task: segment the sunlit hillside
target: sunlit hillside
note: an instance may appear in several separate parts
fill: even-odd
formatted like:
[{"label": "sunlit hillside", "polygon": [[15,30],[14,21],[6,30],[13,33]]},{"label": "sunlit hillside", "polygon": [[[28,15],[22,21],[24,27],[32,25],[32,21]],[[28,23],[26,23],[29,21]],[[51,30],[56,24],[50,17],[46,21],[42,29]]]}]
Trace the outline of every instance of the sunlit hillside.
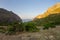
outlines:
[{"label": "sunlit hillside", "polygon": [[53,6],[49,8],[48,9],[46,12],[41,15],[39,15],[35,18],[42,18],[46,17],[51,14],[60,13],[60,3],[58,3]]}]

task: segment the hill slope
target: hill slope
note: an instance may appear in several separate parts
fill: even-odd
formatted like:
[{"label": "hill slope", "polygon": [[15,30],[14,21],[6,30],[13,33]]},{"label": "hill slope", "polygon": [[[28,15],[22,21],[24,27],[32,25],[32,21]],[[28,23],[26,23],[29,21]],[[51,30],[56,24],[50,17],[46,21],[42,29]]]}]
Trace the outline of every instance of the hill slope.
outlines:
[{"label": "hill slope", "polygon": [[21,18],[11,11],[5,10],[7,9],[0,8],[0,24],[4,24],[2,25],[14,22],[21,22],[22,21]]},{"label": "hill slope", "polygon": [[34,17],[38,19],[46,17],[51,14],[60,13],[60,3],[58,3],[53,6],[49,8],[48,9],[44,14],[40,15],[39,15],[36,17]]}]

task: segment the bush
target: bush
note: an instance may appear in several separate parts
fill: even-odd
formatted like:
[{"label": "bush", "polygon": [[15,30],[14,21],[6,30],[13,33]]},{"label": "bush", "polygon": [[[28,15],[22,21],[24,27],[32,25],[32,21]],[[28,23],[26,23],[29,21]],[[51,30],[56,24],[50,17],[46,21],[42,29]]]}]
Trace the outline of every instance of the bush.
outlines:
[{"label": "bush", "polygon": [[24,25],[23,27],[24,24],[22,22],[21,24],[17,24],[16,27],[16,32],[23,32],[24,30]]},{"label": "bush", "polygon": [[29,32],[33,32],[38,31],[38,29],[35,24],[36,23],[31,22],[27,22],[29,23],[26,23],[25,28],[25,30]]},{"label": "bush", "polygon": [[30,22],[20,23],[14,22],[16,23],[13,23],[7,26],[6,32],[5,33],[10,35],[15,34],[19,32],[24,32],[22,31],[29,32],[35,32],[40,30],[37,28],[35,23],[34,22]]},{"label": "bush", "polygon": [[56,26],[55,27],[54,23],[46,23],[42,26],[44,26],[43,29],[55,28]]},{"label": "bush", "polygon": [[0,33],[5,33],[7,31],[2,27],[0,27]]},{"label": "bush", "polygon": [[23,23],[19,23],[15,22],[15,23],[10,24],[12,25],[8,25],[6,34],[15,34],[17,32],[23,32],[24,30],[24,28]]},{"label": "bush", "polygon": [[15,34],[15,32],[16,28],[14,26],[10,26],[10,24],[7,28],[6,34],[12,35],[10,34]]}]

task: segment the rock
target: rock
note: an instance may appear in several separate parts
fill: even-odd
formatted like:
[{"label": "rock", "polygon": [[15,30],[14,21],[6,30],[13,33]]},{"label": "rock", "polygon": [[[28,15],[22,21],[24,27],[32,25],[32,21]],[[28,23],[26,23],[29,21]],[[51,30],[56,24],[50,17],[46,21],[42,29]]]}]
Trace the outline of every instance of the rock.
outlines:
[{"label": "rock", "polygon": [[7,9],[0,8],[0,24],[4,23],[5,24],[16,22],[22,22],[21,18],[17,15],[11,11],[5,10]]}]

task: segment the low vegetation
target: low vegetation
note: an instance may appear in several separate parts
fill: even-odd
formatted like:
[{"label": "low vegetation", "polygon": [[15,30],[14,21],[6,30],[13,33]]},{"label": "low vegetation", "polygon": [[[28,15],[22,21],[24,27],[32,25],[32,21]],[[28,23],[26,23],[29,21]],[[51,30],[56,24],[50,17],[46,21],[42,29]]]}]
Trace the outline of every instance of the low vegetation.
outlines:
[{"label": "low vegetation", "polygon": [[60,13],[55,13],[57,14],[52,14],[44,18],[34,20],[34,22],[35,22],[37,26],[44,26],[43,29],[46,29],[53,28],[57,25],[60,25]]},{"label": "low vegetation", "polygon": [[[18,22],[15,22],[7,26],[6,29],[4,28],[4,29],[3,28],[0,28],[1,32],[4,32],[5,34],[9,34],[10,36],[11,34],[16,34],[17,32],[35,32],[39,30],[36,26],[36,24],[34,22],[24,22],[24,23],[18,23]],[[5,31],[5,30],[7,30]],[[5,29],[5,30],[4,29]]]},{"label": "low vegetation", "polygon": [[25,31],[31,32],[35,32],[39,30],[36,26],[37,25],[33,22],[28,22],[26,23],[25,24]]}]

